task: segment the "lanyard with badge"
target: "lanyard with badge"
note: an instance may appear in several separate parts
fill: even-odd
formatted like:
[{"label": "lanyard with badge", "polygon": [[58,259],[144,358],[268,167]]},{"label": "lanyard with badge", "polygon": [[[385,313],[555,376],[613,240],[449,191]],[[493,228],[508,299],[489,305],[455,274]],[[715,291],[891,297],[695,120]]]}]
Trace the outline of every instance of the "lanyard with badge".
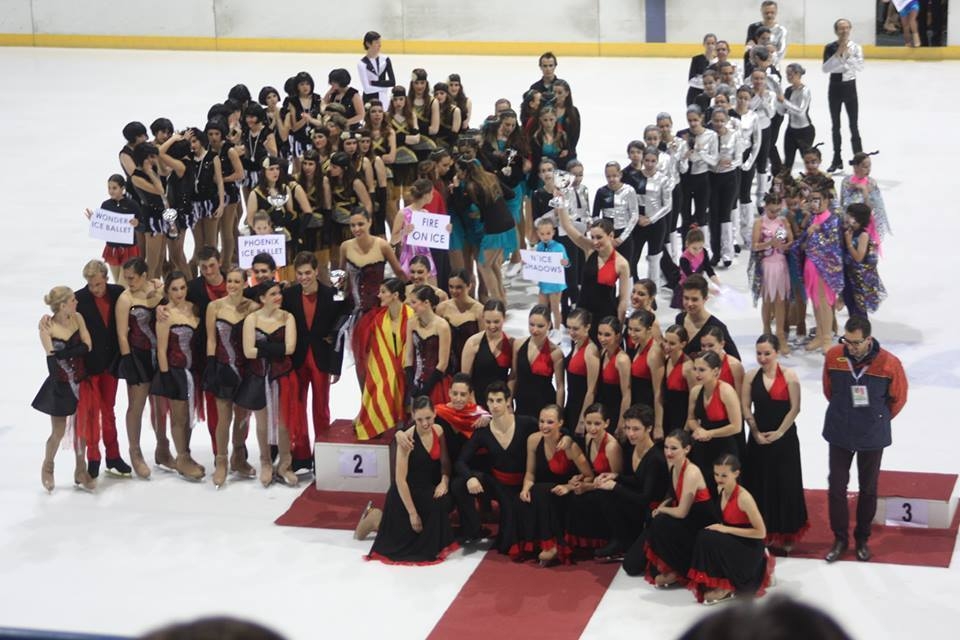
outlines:
[{"label": "lanyard with badge", "polygon": [[846,362],[854,380],[855,384],[851,385],[851,392],[852,406],[855,408],[862,408],[869,407],[869,399],[868,390],[866,385],[858,384],[863,376],[869,368],[869,364],[864,365],[861,369],[859,373],[855,373],[849,357]]}]

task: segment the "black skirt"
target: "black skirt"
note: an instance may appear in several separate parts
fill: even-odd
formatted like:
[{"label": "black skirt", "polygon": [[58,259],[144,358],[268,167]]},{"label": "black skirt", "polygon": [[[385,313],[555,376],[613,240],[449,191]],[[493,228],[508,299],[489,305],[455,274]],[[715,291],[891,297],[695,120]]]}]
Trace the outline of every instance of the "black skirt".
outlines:
[{"label": "black skirt", "polygon": [[74,415],[77,410],[78,400],[70,384],[64,381],[58,381],[49,376],[44,382],[30,405],[35,409],[50,416],[63,417]]},{"label": "black skirt", "polygon": [[145,384],[152,383],[156,373],[156,366],[154,360],[153,352],[134,348],[131,348],[130,354],[120,357],[117,370],[117,377],[125,379],[129,385]]}]

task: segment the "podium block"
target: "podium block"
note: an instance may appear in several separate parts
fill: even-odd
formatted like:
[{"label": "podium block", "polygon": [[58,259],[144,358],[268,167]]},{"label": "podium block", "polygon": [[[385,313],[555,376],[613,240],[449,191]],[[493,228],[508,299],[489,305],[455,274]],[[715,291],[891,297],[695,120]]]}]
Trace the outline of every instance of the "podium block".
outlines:
[{"label": "podium block", "polygon": [[950,528],[958,502],[953,498],[958,478],[957,474],[944,474],[892,471],[881,471],[879,476],[878,491],[878,505],[874,523],[879,525],[942,529]]},{"label": "podium block", "polygon": [[326,491],[386,493],[391,485],[393,474],[393,433],[389,432],[377,440],[358,441],[351,420],[336,420],[328,431],[316,440],[314,451],[315,475],[315,486],[317,490]]}]

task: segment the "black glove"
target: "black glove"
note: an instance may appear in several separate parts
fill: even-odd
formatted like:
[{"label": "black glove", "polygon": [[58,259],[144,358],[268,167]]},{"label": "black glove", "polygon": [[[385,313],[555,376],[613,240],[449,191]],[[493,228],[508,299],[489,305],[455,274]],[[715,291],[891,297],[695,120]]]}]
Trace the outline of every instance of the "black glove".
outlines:
[{"label": "black glove", "polygon": [[414,385],[415,371],[415,367],[411,366],[404,367],[404,371],[406,383],[406,398],[408,402],[412,401],[419,394],[415,392]]},{"label": "black glove", "polygon": [[277,342],[266,342],[257,344],[257,353],[258,357],[274,360],[282,359],[285,355],[285,344]]},{"label": "black glove", "polygon": [[214,356],[207,356],[205,363],[203,377],[203,388],[211,391],[217,387],[217,379],[219,364]]},{"label": "black glove", "polygon": [[435,385],[441,382],[445,373],[442,369],[437,368],[424,380],[420,387],[418,395],[425,395],[429,396]]},{"label": "black glove", "polygon": [[396,146],[402,146],[405,144],[406,140],[406,134],[404,133],[398,132],[394,135],[396,135]]},{"label": "black glove", "polygon": [[89,351],[89,350],[86,344],[82,342],[78,343],[78,344],[54,351],[53,357],[60,360],[86,355]]}]

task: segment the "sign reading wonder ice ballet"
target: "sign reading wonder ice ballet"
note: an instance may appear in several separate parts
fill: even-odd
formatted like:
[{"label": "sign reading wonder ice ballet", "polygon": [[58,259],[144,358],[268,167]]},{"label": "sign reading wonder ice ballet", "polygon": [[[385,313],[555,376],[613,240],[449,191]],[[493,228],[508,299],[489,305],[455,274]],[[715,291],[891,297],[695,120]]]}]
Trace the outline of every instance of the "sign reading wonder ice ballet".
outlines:
[{"label": "sign reading wonder ice ballet", "polygon": [[134,228],[131,223],[134,217],[132,214],[126,214],[108,211],[103,209],[97,209],[90,215],[89,237],[109,242],[125,244],[134,244]]},{"label": "sign reading wonder ice ballet", "polygon": [[521,250],[521,254],[523,266],[522,277],[527,280],[540,283],[565,284],[564,266],[562,264],[563,254],[558,252],[540,252],[529,250]]},{"label": "sign reading wonder ice ballet", "polygon": [[450,242],[450,233],[448,229],[450,222],[450,216],[420,211],[412,211],[411,222],[414,228],[406,239],[408,245],[448,250]]},{"label": "sign reading wonder ice ballet", "polygon": [[267,235],[259,235],[239,236],[238,240],[239,258],[239,267],[244,268],[250,268],[254,257],[258,254],[263,253],[271,254],[278,268],[286,265],[286,237],[282,234],[269,234]]}]

